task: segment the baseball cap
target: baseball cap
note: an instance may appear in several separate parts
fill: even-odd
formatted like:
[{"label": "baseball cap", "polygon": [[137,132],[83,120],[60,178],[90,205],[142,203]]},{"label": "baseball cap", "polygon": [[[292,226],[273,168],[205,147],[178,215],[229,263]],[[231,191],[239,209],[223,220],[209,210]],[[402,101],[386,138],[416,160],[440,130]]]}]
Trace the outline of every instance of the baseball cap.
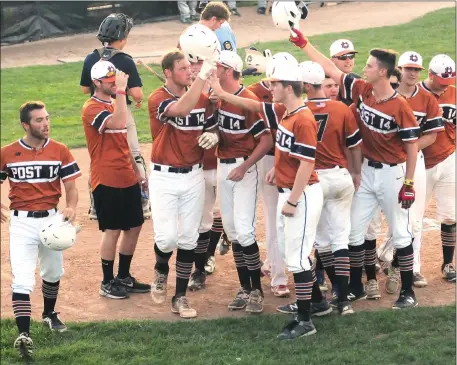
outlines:
[{"label": "baseball cap", "polygon": [[103,79],[104,81],[111,82],[115,81],[116,69],[114,65],[111,62],[103,60],[100,60],[92,66],[91,73],[91,79],[94,80],[98,80]]},{"label": "baseball cap", "polygon": [[407,67],[424,69],[422,56],[418,53],[413,51],[408,51],[400,55],[398,62],[398,67]]},{"label": "baseball cap", "polygon": [[330,47],[330,57],[336,57],[352,53],[357,53],[359,52],[355,51],[353,43],[350,40],[346,39],[339,39],[332,43]]},{"label": "baseball cap", "polygon": [[305,61],[299,64],[301,77],[301,81],[311,84],[316,85],[321,85],[325,79],[325,74],[324,70],[321,65],[315,62],[309,61]]},{"label": "baseball cap", "polygon": [[238,72],[242,72],[243,64],[243,62],[239,55],[236,52],[227,50],[224,50],[220,52],[218,64],[222,66],[230,68]]},{"label": "baseball cap", "polygon": [[440,84],[445,85],[450,85],[454,83],[456,78],[456,73],[455,62],[448,55],[440,54],[433,57],[429,65],[429,71],[437,76],[437,80]]},{"label": "baseball cap", "polygon": [[276,61],[272,66],[271,72],[269,72],[269,76],[264,81],[290,81],[294,82],[297,81],[301,81],[301,71],[298,65],[292,63],[287,61]]}]

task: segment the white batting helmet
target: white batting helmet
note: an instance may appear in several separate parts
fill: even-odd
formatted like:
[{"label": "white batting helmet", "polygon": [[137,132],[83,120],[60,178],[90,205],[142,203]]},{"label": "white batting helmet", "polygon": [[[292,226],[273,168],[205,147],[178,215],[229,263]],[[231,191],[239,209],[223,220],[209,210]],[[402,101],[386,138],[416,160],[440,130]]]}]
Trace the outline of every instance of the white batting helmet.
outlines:
[{"label": "white batting helmet", "polygon": [[308,11],[306,5],[302,2],[298,2],[299,4],[298,6],[296,1],[277,1],[273,3],[271,12],[273,21],[276,27],[286,30],[299,29],[299,22],[301,18],[306,18]]},{"label": "white batting helmet", "polygon": [[248,69],[256,69],[258,73],[263,73],[266,71],[266,67],[269,61],[272,57],[271,51],[268,49],[262,52],[259,51],[253,47],[249,47],[251,48],[246,49],[246,53],[245,62]]},{"label": "white batting helmet", "polygon": [[321,65],[315,62],[311,61],[305,61],[301,63],[300,62],[299,66],[301,73],[301,81],[311,84],[316,85],[321,85],[325,79],[325,74],[324,70]]},{"label": "white batting helmet", "polygon": [[188,60],[194,63],[202,60],[214,58],[216,53],[219,53],[221,47],[218,39],[215,33],[210,28],[198,23],[187,28],[180,37],[179,43],[183,52]]},{"label": "white batting helmet", "polygon": [[74,245],[76,238],[76,229],[70,222],[66,221],[58,220],[54,219],[44,224],[42,229],[40,232],[40,239],[43,245],[48,248],[55,251],[62,251],[67,249]]},{"label": "white batting helmet", "polygon": [[295,57],[290,54],[291,53],[283,52],[279,52],[273,55],[273,56],[268,63],[266,69],[266,77],[270,79],[271,75],[276,63],[283,63],[285,62],[290,64],[294,66],[298,65],[298,62]]}]

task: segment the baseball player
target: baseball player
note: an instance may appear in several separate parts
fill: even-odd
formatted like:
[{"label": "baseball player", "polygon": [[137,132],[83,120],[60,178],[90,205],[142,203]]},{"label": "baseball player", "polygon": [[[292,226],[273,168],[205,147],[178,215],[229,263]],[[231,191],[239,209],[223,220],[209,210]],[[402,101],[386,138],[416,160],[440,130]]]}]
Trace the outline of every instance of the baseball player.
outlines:
[{"label": "baseball player", "polygon": [[[305,196],[296,198],[299,202],[293,203],[292,192],[300,185],[294,183],[293,174],[279,184],[276,178],[279,194],[277,214],[277,222],[278,244],[281,255],[286,261],[289,271],[294,273],[295,288],[298,301],[303,301],[299,304],[295,302],[286,306],[288,310],[277,310],[286,313],[300,313],[305,317],[299,316],[298,327],[295,334],[286,332],[279,337],[300,336],[309,331],[313,333],[313,326],[305,321],[309,317],[309,313],[318,316],[323,316],[333,311],[330,305],[323,297],[316,280],[309,256],[316,232],[316,228],[322,206],[322,190],[319,186],[310,190],[305,190]],[[222,99],[241,108],[254,112],[263,111],[268,125],[276,135],[275,168],[266,175],[270,185],[273,181],[269,178],[279,166],[286,166],[286,172],[299,168],[293,161],[301,159],[306,154],[310,157],[315,155],[310,144],[291,146],[294,141],[288,139],[290,135],[285,133],[292,127],[288,124],[283,127],[283,121],[295,122],[295,116],[304,112],[303,118],[314,121],[312,127],[307,130],[306,123],[300,133],[306,133],[311,129],[317,132],[316,124],[312,115],[301,99],[301,107],[294,98],[302,93],[302,83],[296,81],[302,79],[298,65],[285,61],[275,64],[272,79],[272,91],[280,83],[282,87],[273,96],[274,104],[261,102],[248,98],[239,97],[223,91],[216,82],[212,82],[213,89]],[[300,214],[300,220],[291,222],[294,226],[289,226],[283,215],[290,204],[286,202],[288,196],[293,205],[298,205]],[[283,152],[288,152],[291,162],[287,163],[283,159]],[[287,330],[291,331],[298,322],[293,321]],[[284,77],[293,81],[276,82]],[[302,184],[306,183],[306,178],[300,179]],[[280,100],[276,104],[275,95]],[[305,213],[302,208],[309,208]],[[289,109],[293,113],[286,114]],[[287,184],[289,188],[281,188]],[[285,104],[279,104],[283,99]],[[319,206],[319,191],[321,196]],[[308,280],[310,274],[312,282]]]},{"label": "baseball player", "polygon": [[332,100],[338,100],[339,90],[339,86],[338,82],[337,82],[326,75],[324,80],[322,84],[322,88],[326,98],[328,98]]},{"label": "baseball player", "polygon": [[[228,306],[229,310],[239,310],[244,309],[251,313],[259,313],[263,311],[263,293],[260,281],[260,272],[261,264],[255,229],[257,194],[259,183],[259,161],[272,147],[272,139],[259,113],[250,113],[222,100],[217,110],[219,130],[221,137],[221,141],[217,148],[218,166],[217,186],[223,225],[229,240],[232,244],[233,253],[241,287],[236,295],[235,299]],[[217,64],[217,76],[223,89],[228,93],[257,100],[256,96],[241,85],[240,80],[243,64],[242,60],[235,52],[227,51],[222,51]]]},{"label": "baseball player", "polygon": [[[398,67],[401,73],[401,81],[396,91],[405,98],[412,109],[422,132],[418,142],[419,150],[417,159],[414,179],[416,183],[415,185],[416,199],[412,209],[412,233],[414,237],[413,244],[414,254],[413,277],[413,285],[417,287],[423,287],[427,285],[427,281],[421,273],[420,252],[422,240],[422,223],[425,209],[426,189],[426,172],[424,160],[423,150],[434,143],[439,132],[443,132],[444,128],[439,105],[433,95],[417,85],[420,78],[420,72],[424,69],[422,65],[422,57],[419,53],[412,51],[404,52],[399,58]],[[389,293],[395,293],[398,288],[398,269],[391,266],[388,270],[388,279],[386,282],[386,291]],[[385,256],[393,256],[393,249],[390,231],[387,235],[387,240],[379,247],[379,251]],[[381,222],[377,223],[380,227]]]},{"label": "baseball player", "polygon": [[[45,104],[40,101],[29,101],[22,105],[19,112],[21,125],[25,131],[25,137],[2,148],[0,156],[0,183],[9,178],[10,220],[10,259],[12,274],[12,306],[19,335],[13,344],[22,357],[30,357],[33,353],[33,342],[30,336],[31,305],[30,294],[34,289],[37,256],[40,263],[40,272],[44,305],[42,316],[43,323],[52,331],[63,332],[67,329],[55,310],[61,277],[64,273],[62,251],[52,251],[41,243],[39,234],[48,217],[60,214],[64,220],[74,221],[79,194],[74,180],[82,175],[79,167],[66,146],[49,138],[50,128],[50,119]],[[61,182],[63,182],[66,194],[66,206],[61,212],[56,211],[61,195]],[[1,222],[5,223],[8,219],[7,214],[2,211],[7,207],[1,203]]]},{"label": "baseball player", "polygon": [[[133,25],[132,19],[124,14],[120,13],[110,15],[102,21],[97,36],[103,47],[95,50],[86,57],[83,66],[80,84],[83,93],[93,95],[94,89],[91,77],[91,70],[94,64],[101,59],[109,61],[114,64],[117,69],[129,75],[127,89],[126,101],[129,107],[127,110],[127,136],[129,147],[133,155],[138,168],[144,179],[146,179],[146,166],[140,150],[140,146],[138,140],[136,125],[130,107],[132,103],[128,96],[133,98],[136,108],[141,108],[143,98],[142,83],[133,58],[123,50],[127,43],[129,33]],[[151,218],[150,205],[146,193],[142,190],[142,199],[143,215],[145,219]],[[91,207],[89,211],[89,218],[96,219],[96,212],[94,211],[93,200],[91,195]]]},{"label": "baseball player", "polygon": [[218,140],[218,136],[215,119],[209,112],[209,99],[202,91],[215,65],[216,57],[204,61],[197,79],[193,83],[190,64],[183,52],[178,50],[167,53],[162,60],[162,69],[166,78],[166,83],[151,93],[148,99],[148,106],[153,144],[151,156],[151,170],[149,182],[155,241],[154,249],[156,254],[155,277],[152,286],[152,298],[157,304],[164,303],[166,296],[169,267],[168,263],[173,251],[177,249],[176,266],[176,292],[172,299],[171,311],[178,314],[183,318],[196,318],[197,312],[191,306],[186,296],[188,284],[194,260],[194,250],[201,251],[203,243],[207,248],[207,242],[197,240],[203,209],[205,189],[204,176],[202,169],[203,148],[208,149],[214,147]]},{"label": "baseball player", "polygon": [[[349,258],[348,247],[350,228],[350,213],[353,194],[360,184],[361,152],[360,148],[361,136],[354,116],[349,108],[344,103],[327,99],[323,91],[322,84],[325,79],[325,73],[320,65],[311,61],[307,61],[300,64],[304,73],[304,90],[307,95],[306,104],[314,115],[318,126],[316,158],[315,168],[323,191],[324,201],[315,239],[315,247],[319,254],[321,260],[333,287],[338,286],[338,296],[334,302],[342,316],[354,313],[352,307],[348,301]],[[352,177],[348,170],[348,164],[344,148],[349,148],[354,172]]]},{"label": "baseball player", "polygon": [[362,267],[365,260],[364,236],[370,222],[378,206],[382,207],[392,234],[393,244],[397,251],[402,283],[399,299],[393,304],[393,309],[403,309],[418,306],[412,286],[414,257],[413,253],[410,210],[415,198],[414,185],[414,173],[416,164],[420,129],[412,111],[407,102],[390,86],[389,79],[395,67],[396,55],[392,52],[380,49],[372,49],[363,73],[367,80],[357,79],[339,70],[330,60],[315,49],[299,30],[294,31],[298,36],[289,38],[291,42],[302,49],[310,59],[321,64],[327,74],[335,80],[340,80],[340,87],[343,97],[352,99],[363,141],[362,150],[364,158],[361,174],[361,184],[354,196],[351,214],[351,231],[349,239],[349,253],[351,266],[349,299],[354,300],[367,298],[378,299],[380,295],[378,284],[375,278],[376,247],[370,249],[374,249],[374,255],[370,274],[366,266],[367,273],[370,277],[365,290],[362,283]]},{"label": "baseball player", "polygon": [[435,196],[437,208],[437,218],[441,223],[441,235],[443,255],[443,262],[441,269],[444,278],[455,283],[456,279],[456,272],[452,263],[455,251],[456,237],[455,206],[455,139],[456,117],[456,94],[455,81],[456,73],[455,62],[448,55],[440,54],[432,58],[429,67],[428,78],[419,84],[421,88],[430,92],[437,101],[443,112],[442,116],[444,123],[445,131],[437,134],[435,142],[427,147],[423,151],[425,162],[427,180],[426,185],[426,203],[430,202],[432,194]]},{"label": "baseball player", "polygon": [[[137,293],[145,293],[150,291],[150,285],[141,283],[130,274],[130,266],[144,220],[143,215],[140,184],[147,190],[147,183],[140,172],[128,145],[126,123],[129,115],[126,99],[126,90],[128,83],[128,75],[121,71],[116,69],[112,63],[108,61],[100,60],[92,67],[91,76],[94,86],[94,95],[86,101],[82,109],[82,119],[90,158],[91,178],[91,188],[94,198],[94,204],[100,229],[103,233],[100,248],[103,277],[99,292],[101,296],[112,299],[123,299],[129,296],[128,292]],[[117,243],[120,239],[118,275],[114,278],[113,269]],[[115,106],[111,98],[115,93],[118,97]]]},{"label": "baseball player", "polygon": [[[222,2],[211,2],[206,4],[203,10],[202,10],[199,23],[209,28],[214,31],[218,29],[225,23],[230,22],[230,11],[226,4]],[[235,40],[230,37],[230,35],[227,39],[228,33],[228,29],[227,27],[224,32],[221,32],[218,36],[217,32],[216,34],[220,40],[219,36],[224,35],[223,40],[231,43]],[[236,48],[236,44],[231,44],[232,48]],[[224,43],[220,41],[221,45]]]}]

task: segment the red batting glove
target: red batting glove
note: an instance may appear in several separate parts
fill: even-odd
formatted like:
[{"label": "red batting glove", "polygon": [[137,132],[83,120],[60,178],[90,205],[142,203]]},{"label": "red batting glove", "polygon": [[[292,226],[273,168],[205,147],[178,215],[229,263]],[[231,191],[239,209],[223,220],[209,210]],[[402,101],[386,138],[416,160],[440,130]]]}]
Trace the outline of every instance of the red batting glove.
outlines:
[{"label": "red batting glove", "polygon": [[294,37],[290,36],[289,40],[297,46],[297,47],[302,48],[306,47],[306,46],[308,43],[308,39],[297,29],[293,29],[293,32],[298,36]]},{"label": "red batting glove", "polygon": [[411,207],[415,200],[415,193],[412,181],[411,183],[404,183],[399,193],[398,198],[398,203],[401,203],[403,209],[407,209]]}]

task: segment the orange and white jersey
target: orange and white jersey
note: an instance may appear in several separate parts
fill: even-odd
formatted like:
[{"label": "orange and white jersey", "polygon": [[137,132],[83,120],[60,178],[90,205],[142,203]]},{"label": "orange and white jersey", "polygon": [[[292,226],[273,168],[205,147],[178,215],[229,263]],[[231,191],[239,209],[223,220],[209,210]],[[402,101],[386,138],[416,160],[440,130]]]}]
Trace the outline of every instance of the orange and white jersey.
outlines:
[{"label": "orange and white jersey", "polygon": [[[297,172],[300,165],[300,161],[306,161],[314,164],[317,145],[317,125],[312,112],[304,105],[283,117],[278,127],[276,136],[275,153],[275,171],[276,185],[281,188],[293,188]],[[319,181],[314,168],[307,185],[311,185]]]},{"label": "orange and white jersey", "polygon": [[420,82],[420,87],[431,94],[437,101],[442,111],[442,119],[444,123],[445,131],[437,134],[436,140],[434,143],[423,150],[426,168],[429,169],[443,161],[455,151],[456,113],[456,90],[455,86],[449,86],[444,93],[439,96],[435,94],[429,89],[427,87],[424,82]]},{"label": "orange and white jersey", "polygon": [[164,85],[151,93],[148,99],[148,106],[150,121],[150,125],[153,142],[151,156],[151,162],[162,165],[177,167],[189,167],[202,162],[204,150],[198,144],[198,138],[204,131],[216,128],[216,123],[214,117],[209,111],[210,109],[208,96],[202,93],[197,103],[188,115],[184,117],[170,117],[166,116],[166,112],[170,106],[177,102],[180,98],[175,95]]},{"label": "orange and white jersey", "polygon": [[204,170],[212,170],[217,168],[217,167],[216,146],[212,148],[207,150],[204,150],[203,161],[202,160]]},{"label": "orange and white jersey", "polygon": [[132,166],[131,155],[127,140],[127,129],[111,129],[107,128],[107,122],[112,116],[115,106],[112,102],[107,102],[92,96],[84,105],[82,111],[82,119],[90,158],[91,182],[92,191],[100,184],[111,187],[122,188],[131,186],[138,182]]},{"label": "orange and white jersey", "polygon": [[[220,135],[220,140],[218,145],[216,154],[219,159],[236,158],[251,156],[250,155],[257,145],[259,139],[263,134],[270,133],[266,127],[263,119],[260,113],[255,113],[247,111],[225,101],[221,101],[217,110],[217,119]],[[234,95],[259,101],[255,95],[242,86]]]},{"label": "orange and white jersey", "polygon": [[73,180],[81,176],[80,170],[76,162],[68,148],[64,145],[51,139],[47,139],[41,149],[35,150],[21,139],[2,148],[0,158],[0,170],[1,183],[8,178],[10,187],[9,197],[10,201],[10,209],[15,210],[33,211],[48,210],[57,207],[61,194],[61,181],[65,182]]},{"label": "orange and white jersey", "polygon": [[255,83],[248,86],[247,89],[248,90],[252,92],[258,97],[260,101],[264,102],[268,102],[271,103],[272,101],[272,95],[268,87],[264,82],[265,81],[262,81]]},{"label": "orange and white jersey", "polygon": [[345,148],[353,148],[359,145],[362,141],[357,123],[351,110],[344,103],[324,98],[309,99],[305,100],[306,104],[313,114],[318,126],[317,141],[316,162],[315,169],[329,169],[338,166],[348,168],[348,162],[345,153]]},{"label": "orange and white jersey", "polygon": [[420,128],[411,108],[405,99],[396,92],[390,97],[381,101],[377,101],[373,94],[373,86],[360,79],[357,79],[347,74],[343,74],[340,81],[340,88],[343,98],[351,98],[355,104],[356,110],[356,118],[361,134],[363,142],[362,147],[362,153],[364,157],[370,160],[388,164],[398,164],[406,161],[406,151],[404,143],[412,143],[417,141],[420,134]]}]

